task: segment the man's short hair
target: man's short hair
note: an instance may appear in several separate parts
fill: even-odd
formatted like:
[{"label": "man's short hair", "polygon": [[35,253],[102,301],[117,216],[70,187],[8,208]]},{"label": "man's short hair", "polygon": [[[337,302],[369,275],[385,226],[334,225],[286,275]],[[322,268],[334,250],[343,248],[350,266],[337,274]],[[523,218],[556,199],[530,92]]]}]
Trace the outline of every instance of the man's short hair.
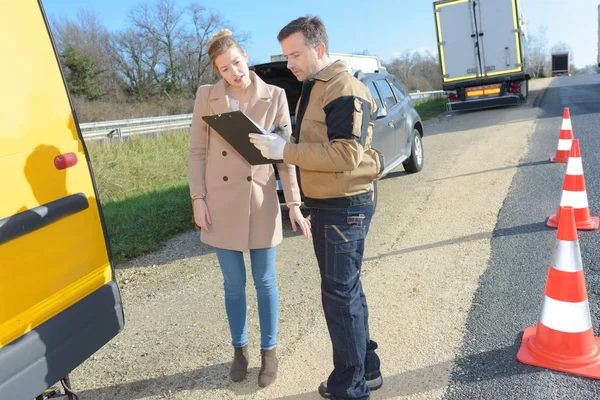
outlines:
[{"label": "man's short hair", "polygon": [[277,37],[279,43],[296,32],[300,32],[304,35],[307,46],[315,47],[324,42],[327,54],[328,52],[328,38],[325,26],[322,20],[318,16],[307,15],[307,16],[299,18],[289,23],[283,28],[282,28]]}]

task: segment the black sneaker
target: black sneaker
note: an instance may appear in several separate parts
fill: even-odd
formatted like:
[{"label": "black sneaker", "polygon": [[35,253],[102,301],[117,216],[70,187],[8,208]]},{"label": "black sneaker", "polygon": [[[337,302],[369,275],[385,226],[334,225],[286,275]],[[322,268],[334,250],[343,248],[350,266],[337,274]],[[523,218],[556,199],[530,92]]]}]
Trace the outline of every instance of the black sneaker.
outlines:
[{"label": "black sneaker", "polygon": [[[371,391],[373,391],[377,390],[382,387],[383,383],[383,378],[381,374],[380,376],[371,380],[366,381],[367,385]],[[318,390],[319,394],[324,398],[330,398],[331,396],[327,389],[327,381],[324,381],[319,385]]]}]

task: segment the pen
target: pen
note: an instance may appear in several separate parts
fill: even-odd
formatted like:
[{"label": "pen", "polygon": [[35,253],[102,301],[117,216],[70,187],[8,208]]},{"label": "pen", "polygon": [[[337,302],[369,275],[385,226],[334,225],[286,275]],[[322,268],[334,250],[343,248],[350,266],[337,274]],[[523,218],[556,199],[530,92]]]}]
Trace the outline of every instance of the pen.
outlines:
[{"label": "pen", "polygon": [[279,134],[279,132],[283,132],[284,130],[288,125],[286,124],[287,125],[280,126],[276,126],[271,133],[274,133]]}]

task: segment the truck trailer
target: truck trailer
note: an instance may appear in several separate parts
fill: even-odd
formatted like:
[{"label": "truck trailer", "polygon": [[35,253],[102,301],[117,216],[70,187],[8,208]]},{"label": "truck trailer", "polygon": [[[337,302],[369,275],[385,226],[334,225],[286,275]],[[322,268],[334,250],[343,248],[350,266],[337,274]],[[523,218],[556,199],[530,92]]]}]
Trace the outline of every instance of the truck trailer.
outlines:
[{"label": "truck trailer", "polygon": [[521,104],[527,101],[529,76],[526,72],[527,46],[527,37],[519,0],[442,0],[433,2],[435,23],[437,35],[439,61],[441,69],[443,88],[448,97],[447,111],[467,110]]},{"label": "truck trailer", "polygon": [[551,67],[552,77],[558,76],[569,75],[570,71],[569,65],[570,65],[569,52],[556,52],[551,54]]}]

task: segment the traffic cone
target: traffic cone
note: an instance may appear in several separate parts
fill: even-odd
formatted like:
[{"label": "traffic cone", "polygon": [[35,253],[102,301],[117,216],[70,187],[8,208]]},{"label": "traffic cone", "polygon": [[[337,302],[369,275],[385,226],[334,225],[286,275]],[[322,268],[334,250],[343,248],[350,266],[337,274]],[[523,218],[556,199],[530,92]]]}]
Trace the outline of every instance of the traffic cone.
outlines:
[{"label": "traffic cone", "polygon": [[564,110],[562,124],[559,136],[558,146],[556,151],[555,156],[550,158],[550,162],[567,162],[569,157],[569,153],[571,149],[572,141],[574,137],[572,129],[572,125],[570,115],[570,111],[567,106]]},{"label": "traffic cone", "polygon": [[552,214],[548,219],[546,226],[553,228],[557,228],[560,220],[561,207],[569,206],[573,208],[575,216],[576,226],[577,230],[596,230],[599,226],[599,217],[592,217],[590,214],[582,164],[579,141],[574,139],[570,154],[566,172],[563,184],[563,190],[560,205],[556,214]]},{"label": "traffic cone", "polygon": [[591,320],[578,238],[575,223],[574,212],[571,207],[563,208],[547,278],[541,315],[536,327],[529,327],[525,329],[517,358],[522,363],[532,365],[596,379],[600,379],[600,338],[594,337]]}]

